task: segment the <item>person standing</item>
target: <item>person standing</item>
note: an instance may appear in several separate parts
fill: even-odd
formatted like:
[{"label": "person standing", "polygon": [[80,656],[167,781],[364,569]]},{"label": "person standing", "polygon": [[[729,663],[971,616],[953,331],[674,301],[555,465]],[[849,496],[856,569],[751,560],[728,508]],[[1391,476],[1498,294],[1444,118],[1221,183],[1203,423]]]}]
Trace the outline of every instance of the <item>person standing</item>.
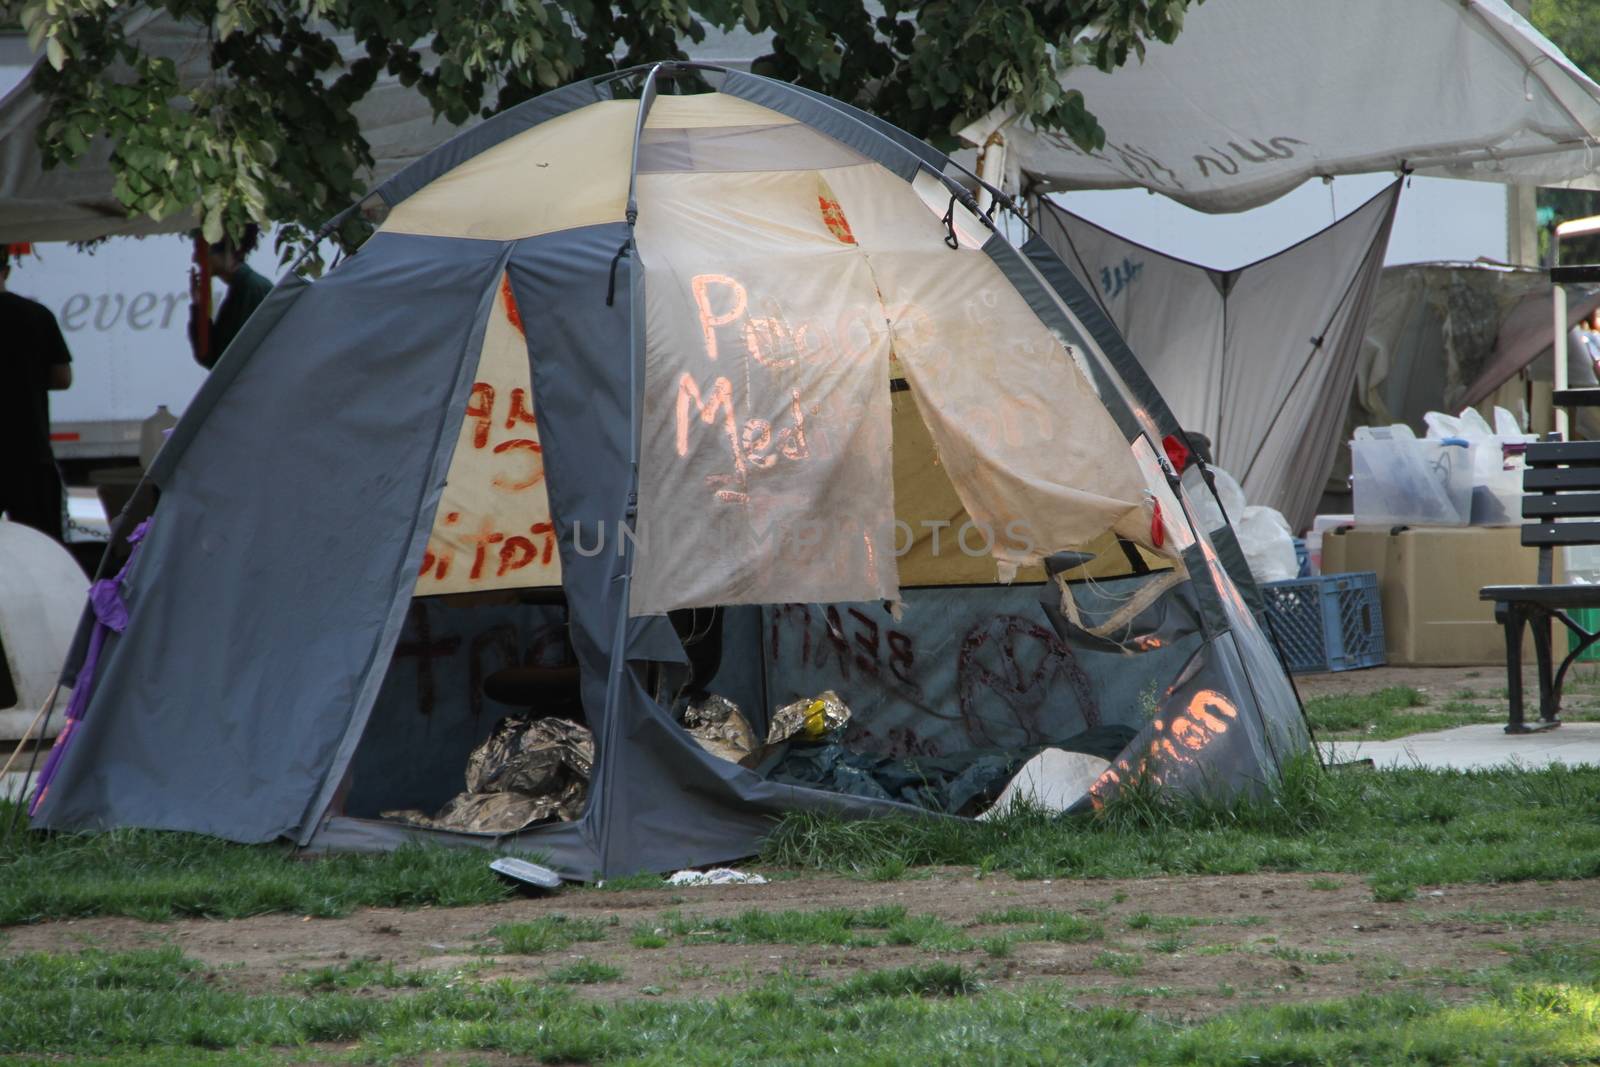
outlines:
[{"label": "person standing", "polygon": [[257,307],[266,300],[273,287],[273,283],[249,267],[246,260],[259,241],[259,227],[249,224],[238,242],[226,239],[209,247],[209,270],[227,283],[227,293],[214,321],[203,338],[198,326],[200,307],[198,292],[192,292],[189,337],[194,358],[203,368],[211,369]]},{"label": "person standing", "polygon": [[8,291],[12,246],[0,245],[0,509],[13,521],[35,527],[59,542],[63,540],[63,485],[50,447],[48,391],[68,389],[72,383],[71,356],[53,313],[42,304]]}]

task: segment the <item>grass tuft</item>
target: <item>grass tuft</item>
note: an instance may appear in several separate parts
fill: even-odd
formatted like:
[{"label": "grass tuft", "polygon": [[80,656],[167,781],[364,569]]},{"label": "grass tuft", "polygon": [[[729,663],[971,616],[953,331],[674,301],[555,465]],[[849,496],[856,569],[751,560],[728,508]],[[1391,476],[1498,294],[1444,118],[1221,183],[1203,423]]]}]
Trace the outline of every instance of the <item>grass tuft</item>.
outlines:
[{"label": "grass tuft", "polygon": [[624,977],[624,973],[620,968],[594,960],[584,959],[552,969],[547,976],[550,981],[561,984],[596,984],[619,981]]},{"label": "grass tuft", "polygon": [[972,995],[984,988],[976,977],[959,964],[942,963],[874,971],[852,977],[837,986],[828,999],[834,1004],[846,1004],[877,998],[909,996],[924,997],[952,997]]},{"label": "grass tuft", "polygon": [[500,951],[510,954],[535,954],[566,948],[579,941],[590,942],[606,940],[606,924],[596,920],[584,919],[572,919],[558,914],[523,923],[501,923],[489,931],[489,936],[498,941]]}]

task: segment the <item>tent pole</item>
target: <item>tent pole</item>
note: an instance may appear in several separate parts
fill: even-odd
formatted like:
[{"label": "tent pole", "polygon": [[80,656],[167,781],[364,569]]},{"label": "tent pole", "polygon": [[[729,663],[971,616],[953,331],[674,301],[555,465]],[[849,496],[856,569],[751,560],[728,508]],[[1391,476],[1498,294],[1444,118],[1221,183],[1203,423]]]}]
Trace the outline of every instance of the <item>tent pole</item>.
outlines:
[{"label": "tent pole", "polygon": [[1006,154],[1006,143],[1001,133],[997,130],[986,139],[978,161],[978,176],[980,185],[977,196],[979,214],[987,214],[995,200],[992,189],[999,188],[1003,179]]},{"label": "tent pole", "polygon": [[[635,240],[635,227],[638,214],[637,183],[640,147],[649,112],[655,98],[657,77],[664,64],[657,63],[650,68],[642,88],[633,141],[625,216],[628,232],[623,258],[628,259],[629,324],[628,383],[629,413],[629,483],[623,520],[630,529],[637,529],[642,406],[641,399],[644,337],[639,320],[642,300]],[[619,535],[619,546],[622,550],[621,571],[617,578],[618,602],[601,724],[604,734],[597,739],[595,772],[600,778],[601,805],[614,810],[610,794],[614,786],[613,776],[601,770],[608,761],[612,742],[621,731],[617,719],[627,671],[627,638],[635,544]],[[603,821],[597,831],[597,873],[602,877],[609,873],[610,853],[609,837]]]}]

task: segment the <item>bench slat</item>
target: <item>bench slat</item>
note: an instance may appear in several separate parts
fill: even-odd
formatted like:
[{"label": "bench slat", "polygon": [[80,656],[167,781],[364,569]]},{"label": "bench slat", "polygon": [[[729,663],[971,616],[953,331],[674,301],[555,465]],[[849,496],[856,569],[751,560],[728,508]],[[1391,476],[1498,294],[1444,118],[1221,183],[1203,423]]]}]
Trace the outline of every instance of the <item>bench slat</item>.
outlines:
[{"label": "bench slat", "polygon": [[1600,522],[1574,522],[1570,523],[1529,523],[1522,527],[1522,544],[1526,546],[1539,545],[1566,545],[1587,544],[1600,542]]},{"label": "bench slat", "polygon": [[1523,476],[1523,488],[1528,492],[1566,490],[1600,490],[1600,467],[1567,467],[1561,468],[1527,469]]},{"label": "bench slat", "polygon": [[1556,494],[1531,494],[1523,497],[1522,512],[1523,517],[1600,517],[1600,492],[1571,492]]},{"label": "bench slat", "polygon": [[1559,464],[1600,464],[1600,441],[1577,441],[1573,442],[1533,442],[1526,446],[1526,461],[1530,467],[1552,466]]},{"label": "bench slat", "polygon": [[1600,607],[1600,585],[1574,585],[1554,584],[1549,585],[1515,586],[1489,586],[1481,588],[1479,594],[1480,600],[1505,602],[1536,603],[1559,608],[1584,607]]}]

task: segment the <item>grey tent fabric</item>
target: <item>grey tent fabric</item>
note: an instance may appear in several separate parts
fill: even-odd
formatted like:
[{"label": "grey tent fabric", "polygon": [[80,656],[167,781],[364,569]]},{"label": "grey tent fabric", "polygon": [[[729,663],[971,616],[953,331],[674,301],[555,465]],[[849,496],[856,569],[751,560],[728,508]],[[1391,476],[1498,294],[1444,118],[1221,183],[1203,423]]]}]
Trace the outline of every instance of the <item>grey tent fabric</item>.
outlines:
[{"label": "grey tent fabric", "polygon": [[1046,200],[1040,200],[1038,222],[1044,239],[1089,290],[1095,293],[1186,431],[1204,433],[1212,441],[1216,463],[1239,478],[1251,503],[1275,507],[1297,528],[1309,525],[1344,431],[1344,398],[1349,395],[1400,188],[1398,182],[1343,219],[1281,253],[1241,268],[1224,271],[1182,261],[1115,235]]},{"label": "grey tent fabric", "polygon": [[449,460],[437,430],[465,401],[464,363],[480,321],[472,315],[415,317],[407,313],[413,301],[477,308],[493,290],[503,252],[498,245],[379,234],[360,254],[316,285],[303,287],[270,334],[270,346],[229,350],[234,380],[186,424],[186,446],[163,454],[169,473],[151,532],[125,590],[132,623],[104,652],[84,728],[66,750],[57,783],[40,807],[54,826],[136,825],[197,831],[253,842],[293,833],[302,826],[348,733],[358,731],[389,658],[427,527],[422,522]]},{"label": "grey tent fabric", "polygon": [[[197,831],[246,842],[284,837],[314,847],[389,848],[408,840],[540,850],[570,878],[725,861],[752,853],[784,812],[811,810],[851,817],[924,811],[904,803],[786,784],[705,752],[674,718],[667,696],[692,659],[668,616],[628,614],[632,549],[593,551],[593,530],[633,521],[639,494],[646,293],[632,224],[619,218],[497,237],[380,233],[323,279],[284,281],[221,361],[152,470],[163,493],[142,555],[124,584],[131,622],[100,657],[87,709],[33,818],[37,828],[140,826]],[[1108,534],[1110,556],[1130,558],[1114,580],[901,590],[905,624],[883,604],[814,605],[825,627],[805,650],[843,649],[837,665],[858,694],[863,735],[943,713],[964,684],[996,684],[981,647],[997,633],[1031,633],[1064,665],[1076,631],[1063,612],[1116,615],[1125,595],[1153,591],[1151,632],[1090,635],[1077,673],[1063,668],[1018,698],[1039,738],[1082,726],[1087,699],[1119,699],[1116,721],[1143,728],[1084,804],[1103,801],[1126,778],[1151,775],[1178,788],[1258,790],[1309,744],[1291,688],[1226,567],[1227,537],[1214,544],[1188,523],[1175,471],[1141,483],[1172,505],[1160,529],[1189,547],[1149,558]],[[389,675],[454,655],[450,678],[477,679],[485,650],[514,658],[519,634],[551,628],[550,601],[452,599],[452,612],[487,612],[474,639],[430,643],[412,606],[421,562],[467,418],[477,358],[502,307],[516,309],[517,361],[525,347],[565,605],[564,634],[577,661],[582,713],[595,736],[595,770],[582,816],[499,838],[381,822],[366,808],[450,795],[450,782],[385,771],[435,728],[460,731],[415,759],[464,750],[494,726],[478,694],[429,694],[469,704],[426,723],[427,709]],[[1059,336],[1110,418],[1116,463],[1144,454],[1154,471],[1173,420],[1107,319],[1087,316],[1089,295],[1042,246],[1020,251],[991,242],[964,252],[1030,325]],[[783,84],[733,75],[741,98],[674,102],[681,116],[764,123],[775,110],[898,170],[863,161],[882,195],[918,196],[917,211],[943,207],[949,186],[911,192],[935,170],[907,142]],[[419,164],[389,192],[449,224],[434,183],[528,135],[587,114],[636,131],[628,103],[591,85],[534,100]],[[780,676],[791,693],[826,679],[809,658],[787,675],[767,634],[786,606],[728,609],[721,664],[705,685],[733,695],[764,723]],[[838,207],[822,199],[817,238],[851,245]],[[817,171],[796,182],[791,204],[818,211]],[[956,255],[919,215],[932,255]],[[954,647],[970,661],[951,673],[937,650]],[[499,206],[467,200],[475,219]],[[503,172],[528,182],[515,157]],[[775,106],[752,117],[752,96]]]}]

